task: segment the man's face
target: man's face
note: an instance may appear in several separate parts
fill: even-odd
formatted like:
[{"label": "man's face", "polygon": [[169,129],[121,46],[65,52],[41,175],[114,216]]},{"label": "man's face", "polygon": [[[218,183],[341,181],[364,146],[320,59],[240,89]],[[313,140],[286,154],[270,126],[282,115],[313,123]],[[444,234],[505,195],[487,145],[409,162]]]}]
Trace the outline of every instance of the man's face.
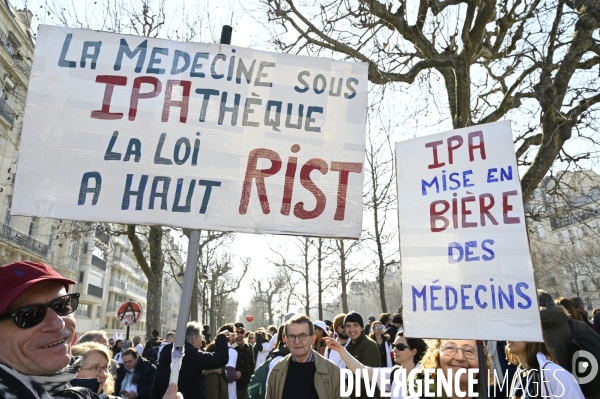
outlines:
[{"label": "man's face", "polygon": [[345,328],[343,324],[340,324],[337,328],[337,333],[339,338],[342,339],[348,339],[348,336],[345,330]]},{"label": "man's face", "polygon": [[[292,323],[287,326],[287,330],[285,340],[287,347],[295,358],[305,358],[312,351],[312,346],[316,340],[316,335],[309,336],[309,327],[308,323]],[[304,337],[304,341],[300,340]]]},{"label": "man's face", "polygon": [[169,337],[165,340],[169,343],[173,343],[175,339],[175,336],[171,336]]},{"label": "man's face", "polygon": [[114,341],[111,337],[111,339],[109,339],[109,345],[112,346],[114,345]]},{"label": "man's face", "polygon": [[131,370],[135,368],[139,360],[139,356],[135,358],[130,354],[125,354],[127,355],[122,356],[122,359],[125,367],[129,370]]},{"label": "man's face", "polygon": [[254,344],[256,339],[255,340],[255,335],[254,333],[250,333],[248,337],[248,341],[250,344]]},{"label": "man's face", "polygon": [[245,334],[245,329],[243,328],[236,328],[235,331],[236,336],[235,337],[235,342],[239,344],[237,345],[241,345],[243,343]]},{"label": "man's face", "polygon": [[134,346],[138,344],[138,342],[139,344],[141,340],[140,337],[137,336],[133,338],[133,344]]},{"label": "man's face", "polygon": [[359,338],[363,330],[363,326],[362,328],[359,323],[355,322],[347,322],[345,325],[345,330],[347,335],[353,340],[355,340]]},{"label": "man's face", "polygon": [[[38,325],[24,329],[17,327],[12,319],[0,321],[0,362],[10,366],[19,372],[26,375],[45,375],[52,374],[67,366],[71,359],[71,347],[76,327],[75,319],[73,314],[61,317],[56,314],[54,310],[47,308],[44,320]],[[30,305],[47,303],[59,297],[67,294],[63,284],[51,281],[45,281],[34,285],[21,294],[11,305],[5,314]]]},{"label": "man's face", "polygon": [[269,331],[272,336],[277,335],[278,332],[277,329],[273,328],[272,327]]}]

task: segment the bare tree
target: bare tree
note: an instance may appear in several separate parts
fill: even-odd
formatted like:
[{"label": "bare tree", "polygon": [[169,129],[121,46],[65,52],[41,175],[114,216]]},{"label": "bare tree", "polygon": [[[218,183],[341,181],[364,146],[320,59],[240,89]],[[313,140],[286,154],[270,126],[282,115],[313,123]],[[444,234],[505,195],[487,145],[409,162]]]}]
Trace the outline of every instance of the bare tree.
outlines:
[{"label": "bare tree", "polygon": [[253,300],[259,303],[263,303],[266,307],[267,320],[266,321],[267,324],[274,324],[275,304],[275,299],[284,287],[288,279],[281,271],[278,274],[267,279],[254,279],[250,286],[254,290]]},{"label": "bare tree", "polygon": [[[596,0],[475,0],[430,0],[387,2],[376,0],[336,0],[316,5],[301,5],[292,0],[264,0],[269,19],[281,28],[281,34],[274,36],[274,42],[282,51],[315,54],[333,54],[341,58],[365,62],[369,69],[369,81],[375,85],[410,84],[421,78],[432,90],[423,93],[429,103],[446,108],[454,129],[496,121],[508,117],[538,119],[531,126],[519,127],[516,153],[521,165],[529,166],[522,178],[523,199],[528,199],[557,158],[576,160],[588,158],[589,152],[570,154],[563,144],[572,139],[574,131],[595,145],[592,126],[597,127],[596,113],[600,99],[600,81],[591,69],[600,65],[600,47],[597,37],[600,26],[600,3]],[[441,85],[434,82],[441,78]]]},{"label": "bare tree", "polygon": [[278,250],[271,247],[271,251],[278,257],[278,261],[271,261],[276,266],[288,269],[292,274],[296,274],[300,276],[303,286],[302,300],[304,304],[305,312],[308,316],[310,314],[311,302],[311,294],[310,285],[312,281],[311,274],[311,266],[316,259],[315,255],[310,250],[314,247],[315,239],[307,237],[294,237],[291,241],[295,247],[298,257],[300,261],[296,263],[288,260],[291,252],[289,249],[285,254]]},{"label": "bare tree", "polygon": [[353,251],[359,248],[361,241],[357,240],[356,241],[346,240],[335,240],[334,249],[339,261],[339,278],[341,293],[342,310],[344,313],[348,313],[348,289],[352,280],[364,270],[364,268],[354,267],[348,262],[348,258]]},{"label": "bare tree", "polygon": [[[382,127],[379,133],[374,133],[371,127],[368,131],[368,139],[366,153],[365,171],[367,175],[366,189],[364,195],[364,205],[366,210],[371,213],[373,222],[371,228],[367,230],[367,234],[374,244],[375,257],[372,262],[376,265],[378,285],[382,311],[387,313],[386,290],[385,286],[387,270],[390,266],[398,263],[398,250],[389,248],[397,248],[397,227],[396,202],[395,169],[393,163],[393,149],[388,133],[394,129],[390,126],[386,126],[385,131]],[[390,216],[392,223],[388,223]]]}]

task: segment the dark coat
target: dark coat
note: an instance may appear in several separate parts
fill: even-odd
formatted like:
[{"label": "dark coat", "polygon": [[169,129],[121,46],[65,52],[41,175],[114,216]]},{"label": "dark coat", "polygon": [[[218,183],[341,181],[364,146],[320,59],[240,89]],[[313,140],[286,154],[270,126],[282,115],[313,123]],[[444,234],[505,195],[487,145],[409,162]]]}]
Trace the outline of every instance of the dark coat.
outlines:
[{"label": "dark coat", "polygon": [[[133,383],[137,384],[138,399],[145,399],[149,398],[154,379],[156,372],[156,368],[150,361],[138,356],[139,360],[134,370]],[[126,368],[123,366],[117,370],[117,376],[115,386],[115,395],[120,395],[121,385],[127,372]]]},{"label": "dark coat", "polygon": [[[381,357],[378,345],[375,341],[368,337],[363,332],[356,342],[351,342],[346,348],[349,353],[365,366],[372,367],[382,367],[381,362]],[[367,398],[364,382],[362,382],[361,392],[361,396],[355,398]],[[379,389],[376,387],[374,399],[380,397]],[[350,396],[354,398],[354,394]]]},{"label": "dark coat", "polygon": [[396,336],[398,332],[398,328],[392,324],[391,324],[386,328],[388,329],[384,330],[383,334],[388,336],[389,337],[389,341],[392,345],[395,340]]},{"label": "dark coat", "polygon": [[[225,366],[229,359],[227,339],[224,335],[218,335],[215,341],[216,348],[215,352],[201,352],[189,343],[185,341],[185,355],[183,358],[178,381],[178,391],[181,392],[185,399],[203,399],[204,391],[203,370],[217,369]],[[156,377],[151,391],[150,399],[162,399],[168,387],[170,375],[171,354],[173,348],[173,344],[169,344],[164,347],[160,355]]]},{"label": "dark coat", "polygon": [[248,387],[251,378],[254,373],[255,367],[255,363],[254,359],[253,350],[251,346],[244,342],[243,346],[236,346],[235,349],[238,353],[238,356],[236,364],[236,371],[240,371],[242,375],[241,378],[236,381],[236,385],[237,389],[244,389]]},{"label": "dark coat", "polygon": [[[552,351],[555,356],[556,363],[568,371],[572,372],[572,358],[574,350],[570,343],[571,336],[572,336],[568,322],[570,318],[562,306],[552,306],[546,308],[541,306],[540,311],[541,321],[544,338],[548,346]],[[573,320],[574,327],[577,332],[591,329],[588,323],[576,320]]]}]

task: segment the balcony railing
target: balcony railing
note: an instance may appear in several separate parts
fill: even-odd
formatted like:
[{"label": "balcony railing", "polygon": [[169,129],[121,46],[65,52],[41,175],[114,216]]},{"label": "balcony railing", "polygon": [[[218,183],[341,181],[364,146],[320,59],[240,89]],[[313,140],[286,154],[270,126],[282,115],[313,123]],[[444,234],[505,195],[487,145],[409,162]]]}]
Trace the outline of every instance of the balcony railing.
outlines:
[{"label": "balcony railing", "polygon": [[109,235],[104,232],[100,230],[96,230],[95,233],[95,237],[99,240],[106,245],[109,245],[110,239]]},{"label": "balcony railing", "polygon": [[6,224],[0,222],[0,238],[11,242],[32,252],[40,255],[44,257],[47,257],[49,246],[18,230],[13,228]]},{"label": "balcony railing", "polygon": [[0,45],[8,54],[12,59],[14,63],[16,68],[20,70],[29,78],[31,67],[24,61],[22,57],[18,52],[13,46],[8,39],[8,36],[4,32],[0,30]]},{"label": "balcony railing", "polygon": [[551,216],[550,221],[552,229],[558,229],[578,223],[586,222],[587,220],[596,218],[600,216],[600,210],[589,209],[589,210],[580,211],[576,212],[575,211],[571,214],[567,216],[561,217],[557,217]]},{"label": "balcony railing", "polygon": [[103,270],[106,270],[107,262],[104,260],[94,255],[92,255],[91,264]]},{"label": "balcony railing", "polygon": [[137,293],[137,294],[145,297],[147,295],[147,291],[136,285],[131,283],[127,283],[127,290]]},{"label": "balcony railing", "polygon": [[125,283],[113,277],[111,277],[109,285],[118,288],[125,289]]},{"label": "balcony railing", "polygon": [[0,93],[0,115],[8,122],[12,127],[13,125],[16,117],[16,113],[6,102],[2,93]]},{"label": "balcony railing", "polygon": [[102,298],[103,296],[103,288],[90,284],[88,284],[88,292],[87,290],[88,295],[95,296],[99,298]]}]

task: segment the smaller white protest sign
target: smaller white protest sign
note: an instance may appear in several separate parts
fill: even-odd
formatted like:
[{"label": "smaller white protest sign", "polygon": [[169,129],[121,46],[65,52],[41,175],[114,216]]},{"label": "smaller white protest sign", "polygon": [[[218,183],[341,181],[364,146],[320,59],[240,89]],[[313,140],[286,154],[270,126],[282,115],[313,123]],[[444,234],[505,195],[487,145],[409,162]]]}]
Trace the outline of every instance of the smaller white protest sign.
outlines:
[{"label": "smaller white protest sign", "polygon": [[428,338],[542,341],[542,337],[536,291],[526,229],[521,190],[509,121],[470,127],[396,143],[398,197],[405,329],[407,336]]}]

